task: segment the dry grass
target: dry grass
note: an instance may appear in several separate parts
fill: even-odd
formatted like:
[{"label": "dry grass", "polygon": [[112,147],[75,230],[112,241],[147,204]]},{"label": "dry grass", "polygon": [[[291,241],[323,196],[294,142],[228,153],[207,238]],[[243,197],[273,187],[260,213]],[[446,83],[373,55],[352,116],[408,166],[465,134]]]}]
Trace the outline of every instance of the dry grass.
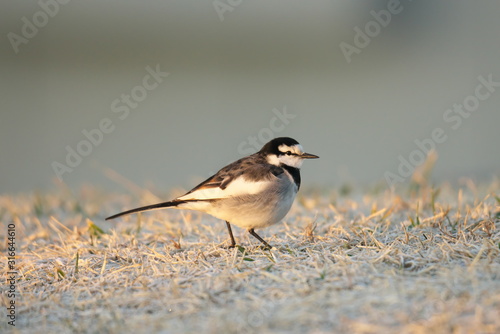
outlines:
[{"label": "dry grass", "polygon": [[[228,240],[225,224],[209,216],[187,211],[164,210],[107,223],[102,218],[119,210],[153,202],[155,197],[146,192],[138,199],[85,188],[77,195],[62,191],[55,195],[1,196],[0,203],[1,236],[3,241],[8,223],[16,223],[17,253],[17,319],[15,328],[8,326],[3,315],[0,331],[63,333],[179,332],[232,333],[250,332],[297,333],[500,333],[500,200],[497,196],[499,188],[496,181],[482,188],[469,182],[455,188],[443,184],[438,190],[424,187],[410,192],[406,190],[395,193],[374,190],[356,194],[339,195],[335,192],[304,191],[284,223],[260,232],[275,248],[271,252],[260,249],[256,240],[240,229],[234,229],[240,248],[226,250],[219,246]],[[6,243],[2,243],[2,274],[6,273]],[[2,294],[2,304],[9,302],[6,295]]]}]

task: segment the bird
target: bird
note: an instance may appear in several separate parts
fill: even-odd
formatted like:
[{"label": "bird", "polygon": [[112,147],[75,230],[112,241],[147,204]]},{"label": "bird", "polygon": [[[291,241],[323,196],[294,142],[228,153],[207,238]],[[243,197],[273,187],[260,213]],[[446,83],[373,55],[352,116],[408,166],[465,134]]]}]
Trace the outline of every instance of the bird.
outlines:
[{"label": "bird", "polygon": [[289,137],[279,137],[269,141],[257,152],[227,165],[185,194],[170,201],[140,207],[119,213],[106,218],[108,220],[135,213],[165,208],[186,209],[195,210],[209,214],[226,222],[230,240],[229,248],[235,247],[236,243],[232,232],[231,223],[244,229],[263,244],[265,249],[272,249],[271,245],[258,235],[255,230],[271,226],[281,221],[289,211],[292,205],[301,184],[300,168],[305,159],[315,159],[319,156],[305,152],[299,142]]}]

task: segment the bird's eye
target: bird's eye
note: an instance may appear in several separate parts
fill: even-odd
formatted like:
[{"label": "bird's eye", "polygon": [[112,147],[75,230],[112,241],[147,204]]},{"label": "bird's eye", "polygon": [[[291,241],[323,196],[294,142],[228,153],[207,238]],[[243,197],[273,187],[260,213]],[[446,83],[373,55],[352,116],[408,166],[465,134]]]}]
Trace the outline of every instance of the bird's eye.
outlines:
[{"label": "bird's eye", "polygon": [[293,154],[292,153],[291,151],[287,151],[286,154],[287,155],[289,156]]}]

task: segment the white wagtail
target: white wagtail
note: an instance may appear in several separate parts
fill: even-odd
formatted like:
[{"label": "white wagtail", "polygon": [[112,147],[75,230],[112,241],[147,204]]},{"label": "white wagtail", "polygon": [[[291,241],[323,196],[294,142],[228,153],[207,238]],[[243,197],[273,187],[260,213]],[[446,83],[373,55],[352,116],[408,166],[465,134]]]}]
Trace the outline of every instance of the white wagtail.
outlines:
[{"label": "white wagtail", "polygon": [[315,155],[303,152],[302,146],[294,139],[286,137],[280,137],[272,140],[263,146],[259,152],[238,160],[226,166],[185,194],[171,201],[141,207],[116,214],[107,218],[107,220],[138,212],[171,207],[171,208],[196,210],[207,213],[219,219],[225,220],[231,241],[230,247],[236,246],[230,223],[247,229],[249,233],[260,241],[268,248],[273,248],[253,230],[255,229],[267,227],[281,221],[290,209],[301,183],[300,168],[304,159],[314,159],[319,157]]}]

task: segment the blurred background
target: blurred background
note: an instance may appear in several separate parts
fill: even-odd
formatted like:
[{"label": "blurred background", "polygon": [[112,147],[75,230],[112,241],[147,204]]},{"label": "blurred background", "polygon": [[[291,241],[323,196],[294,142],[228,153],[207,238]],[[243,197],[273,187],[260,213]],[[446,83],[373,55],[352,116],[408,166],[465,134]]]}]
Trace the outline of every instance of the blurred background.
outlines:
[{"label": "blurred background", "polygon": [[138,185],[164,190],[179,186],[188,188],[230,162],[255,151],[271,137],[289,136],[299,140],[307,152],[321,155],[321,160],[308,161],[302,166],[305,185],[339,186],[346,183],[363,184],[385,183],[387,172],[398,175],[402,158],[417,166],[419,159],[417,140],[430,139],[435,129],[442,128],[446,139],[436,145],[438,157],[433,176],[436,181],[454,181],[463,176],[485,181],[500,175],[500,86],[486,98],[466,117],[449,110],[454,104],[473,103],[480,76],[500,83],[500,1],[490,1],[394,1],[211,1],[85,1],[51,0],[29,1],[5,0],[0,3],[0,92],[0,194],[53,188],[59,178],[71,188],[76,190],[83,184],[95,184],[108,189],[121,189],[122,185],[110,177],[111,171]]}]

